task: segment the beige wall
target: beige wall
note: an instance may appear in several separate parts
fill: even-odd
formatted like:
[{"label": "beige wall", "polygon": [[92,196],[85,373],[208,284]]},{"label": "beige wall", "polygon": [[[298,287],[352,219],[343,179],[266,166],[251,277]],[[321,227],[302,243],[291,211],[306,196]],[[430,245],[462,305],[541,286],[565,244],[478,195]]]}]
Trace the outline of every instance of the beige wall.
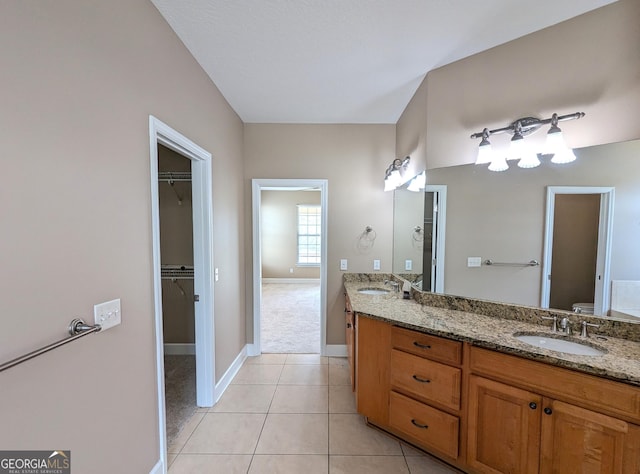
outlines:
[{"label": "beige wall", "polygon": [[262,245],[261,249],[262,267],[262,278],[320,278],[320,266],[297,266],[297,204],[321,204],[319,191],[278,191],[266,190],[261,192],[261,212],[262,222],[261,229]]},{"label": "beige wall", "polygon": [[445,293],[536,306],[540,304],[541,267],[493,267],[467,268],[467,256],[506,262],[524,262],[534,259],[542,261],[546,196],[546,186],[615,186],[615,196],[613,223],[611,266],[611,280],[640,280],[640,229],[637,216],[640,199],[640,139],[629,142],[588,147],[576,151],[577,161],[567,165],[553,165],[546,163],[536,169],[521,169],[516,166],[503,173],[489,172],[485,166],[467,165],[430,170],[430,178],[434,184],[447,184],[447,214],[445,270]]},{"label": "beige wall", "polygon": [[149,472],[159,458],[158,443],[151,240],[151,219],[148,117],[151,113],[214,154],[214,264],[220,268],[220,280],[216,285],[216,374],[219,378],[245,344],[243,253],[242,123],[150,2],[143,0],[86,1],[60,0],[54,2],[12,1],[2,2],[2,86],[0,90],[0,139],[3,145],[2,168],[6,178],[0,188],[3,236],[0,257],[3,266],[0,305],[0,360],[7,360],[63,337],[69,321],[78,315],[92,320],[93,304],[121,297],[123,324],[104,333],[91,335],[0,374],[0,418],[5,429],[0,430],[0,445],[4,449],[71,449],[74,473]]},{"label": "beige wall", "polygon": [[[470,135],[483,129],[502,127],[522,116],[548,117],[553,111],[560,114],[582,111],[588,114],[582,120],[562,123],[570,146],[579,147],[622,141],[640,137],[640,123],[637,119],[637,112],[640,108],[640,59],[637,51],[640,40],[640,3],[636,0],[622,0],[543,30],[429,72],[421,86],[398,122],[398,152],[402,154],[416,151],[412,158],[426,164],[428,169],[474,162],[479,141],[469,139]],[[496,148],[507,143],[506,136],[496,136],[492,143]],[[529,139],[542,140],[544,134],[540,132]]]},{"label": "beige wall", "polygon": [[[344,344],[344,301],[342,285],[342,273],[339,269],[339,259],[348,258],[350,272],[372,272],[374,259],[380,259],[383,272],[391,272],[392,238],[392,214],[393,194],[383,191],[384,172],[395,156],[395,125],[305,125],[245,124],[245,191],[247,228],[250,228],[251,211],[250,206],[251,178],[279,178],[328,179],[328,207],[327,344]],[[355,243],[368,224],[378,233],[373,248],[367,253],[358,250]],[[246,244],[247,258],[246,274],[248,285],[251,285],[252,274],[251,261],[251,233],[247,232]],[[247,290],[248,340],[253,340],[251,291]]]}]

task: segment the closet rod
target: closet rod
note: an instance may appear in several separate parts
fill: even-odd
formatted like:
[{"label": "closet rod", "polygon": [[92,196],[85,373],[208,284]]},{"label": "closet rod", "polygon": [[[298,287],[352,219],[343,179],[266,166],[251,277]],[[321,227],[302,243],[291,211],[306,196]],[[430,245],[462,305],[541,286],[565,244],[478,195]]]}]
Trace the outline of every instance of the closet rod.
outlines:
[{"label": "closet rod", "polygon": [[4,363],[0,365],[0,372],[20,364],[54,349],[92,333],[101,331],[101,325],[95,325],[93,326],[85,324],[82,319],[73,319],[70,324],[68,329],[70,336],[64,339],[55,342],[19,357]]},{"label": "closet rod", "polygon": [[164,182],[184,182],[192,180],[192,176],[191,172],[187,171],[173,171],[171,172],[158,172],[158,180]]}]

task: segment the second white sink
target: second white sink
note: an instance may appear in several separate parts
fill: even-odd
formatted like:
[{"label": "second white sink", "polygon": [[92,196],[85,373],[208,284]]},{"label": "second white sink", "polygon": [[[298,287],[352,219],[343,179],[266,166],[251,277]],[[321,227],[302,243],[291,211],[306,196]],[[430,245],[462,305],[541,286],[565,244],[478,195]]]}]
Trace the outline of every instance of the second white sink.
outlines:
[{"label": "second white sink", "polygon": [[364,288],[357,290],[357,291],[362,294],[373,295],[383,295],[387,294],[391,291],[386,289],[380,288]]},{"label": "second white sink", "polygon": [[561,339],[543,335],[520,334],[516,333],[514,337],[523,342],[538,347],[559,352],[577,355],[594,356],[598,356],[606,354],[606,350],[597,348],[590,345],[564,339]]}]

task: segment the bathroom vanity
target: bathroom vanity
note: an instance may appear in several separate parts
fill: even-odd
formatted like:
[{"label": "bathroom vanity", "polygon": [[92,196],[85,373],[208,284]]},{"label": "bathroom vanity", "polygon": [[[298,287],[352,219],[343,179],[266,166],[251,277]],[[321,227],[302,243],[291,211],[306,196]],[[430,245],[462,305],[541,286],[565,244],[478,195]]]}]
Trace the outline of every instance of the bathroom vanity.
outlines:
[{"label": "bathroom vanity", "polygon": [[[401,299],[392,292],[377,295],[359,293],[358,289],[375,287],[375,282],[347,282],[345,286],[349,321],[351,362],[354,374],[357,409],[373,425],[469,473],[553,473],[588,472],[629,474],[640,472],[640,342],[595,334],[587,339],[551,333],[551,324],[535,315],[514,319],[435,307]],[[575,340],[577,344],[600,349],[601,355],[589,356],[553,351],[525,343],[513,336],[525,333]],[[579,326],[578,315],[570,315],[573,326]]]}]

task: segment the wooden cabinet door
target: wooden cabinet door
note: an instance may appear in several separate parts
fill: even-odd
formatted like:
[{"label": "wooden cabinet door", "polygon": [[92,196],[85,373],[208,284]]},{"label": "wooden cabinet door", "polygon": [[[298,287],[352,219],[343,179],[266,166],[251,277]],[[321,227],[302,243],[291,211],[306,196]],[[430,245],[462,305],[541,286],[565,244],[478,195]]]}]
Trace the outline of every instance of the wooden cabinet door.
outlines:
[{"label": "wooden cabinet door", "polygon": [[469,386],[469,400],[467,462],[473,468],[474,472],[496,474],[538,474],[540,451],[540,430],[542,397],[537,394],[476,376],[471,376]]},{"label": "wooden cabinet door", "polygon": [[355,391],[355,352],[355,320],[353,312],[348,307],[345,311],[346,320],[345,323],[347,354],[350,372],[350,378],[352,391]]},{"label": "wooden cabinet door", "polygon": [[544,414],[542,418],[542,442],[541,473],[545,474],[574,472],[588,474],[627,474],[640,472],[638,448],[640,428],[624,421],[558,401],[544,399]]},{"label": "wooden cabinet door", "polygon": [[361,316],[356,313],[356,339],[355,343],[356,359],[356,404],[358,412],[366,417],[375,424],[382,426],[388,426],[389,408],[390,377],[389,373],[390,363],[391,329],[390,325],[381,321]]}]

